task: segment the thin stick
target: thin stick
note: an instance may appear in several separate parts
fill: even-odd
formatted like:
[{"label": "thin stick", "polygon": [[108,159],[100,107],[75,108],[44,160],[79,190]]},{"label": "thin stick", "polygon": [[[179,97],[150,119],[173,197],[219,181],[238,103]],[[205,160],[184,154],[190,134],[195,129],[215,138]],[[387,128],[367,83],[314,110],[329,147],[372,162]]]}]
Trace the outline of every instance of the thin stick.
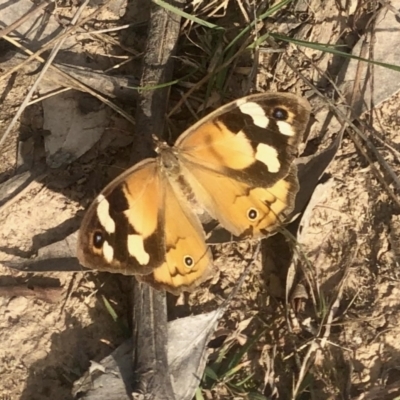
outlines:
[{"label": "thin stick", "polygon": [[[132,393],[141,393],[147,398],[157,400],[171,400],[175,399],[168,363],[167,352],[168,335],[167,324],[167,314],[165,294],[156,291],[144,284],[134,283],[133,313],[133,334],[134,342],[132,358],[136,375],[136,383]],[[151,2],[150,13],[150,21],[140,83],[141,87],[152,85],[162,84],[171,80],[173,75],[174,57],[180,30],[180,17],[171,13]],[[134,157],[150,156],[152,149],[151,136],[156,133],[161,137],[164,130],[165,116],[168,103],[169,87],[139,92],[138,108],[136,114],[136,129],[138,136],[132,151],[132,161],[136,161]],[[184,0],[173,2],[183,8]]]},{"label": "thin stick", "polygon": [[29,106],[42,101],[46,99],[57,95],[70,90],[73,89],[70,87],[64,87],[66,88],[61,88],[50,92],[44,95],[34,99],[29,102],[28,105]]}]

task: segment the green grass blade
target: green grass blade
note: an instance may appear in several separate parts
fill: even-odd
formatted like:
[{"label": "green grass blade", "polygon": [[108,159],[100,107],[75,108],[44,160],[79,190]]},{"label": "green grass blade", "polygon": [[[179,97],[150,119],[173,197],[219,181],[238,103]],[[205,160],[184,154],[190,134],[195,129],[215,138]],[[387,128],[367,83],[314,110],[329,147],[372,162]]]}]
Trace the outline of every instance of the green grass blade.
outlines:
[{"label": "green grass blade", "polygon": [[270,35],[271,37],[270,33],[267,33],[257,38],[252,44],[247,47],[249,49],[254,49],[261,45]]},{"label": "green grass blade", "polygon": [[150,90],[154,90],[163,88],[174,85],[180,82],[185,80],[195,74],[200,68],[199,66],[192,71],[187,74],[181,78],[171,81],[156,85],[138,86],[140,87],[131,86],[127,86],[128,89],[137,90],[138,92]]},{"label": "green grass blade", "polygon": [[325,44],[305,41],[297,39],[294,39],[276,34],[270,32],[270,36],[274,37],[275,39],[280,40],[291,43],[301,46],[310,48],[321,51],[326,52],[344,57],[366,62],[400,72],[400,66],[389,64],[360,57],[338,50],[337,51],[337,46],[329,44]]},{"label": "green grass blade", "polygon": [[223,374],[223,379],[225,380],[235,374],[243,368],[243,364],[236,364],[235,366],[231,368]]},{"label": "green grass blade", "polygon": [[106,297],[102,294],[102,299],[107,310],[110,315],[116,324],[116,326],[120,329],[124,336],[129,337],[131,334],[130,329],[129,331],[128,327],[125,322],[120,319],[117,314],[113,307]]},{"label": "green grass blade", "polygon": [[211,368],[208,366],[206,366],[204,373],[206,376],[213,380],[217,382],[219,379],[219,378],[212,368]]},{"label": "green grass blade", "polygon": [[225,29],[217,25],[210,23],[192,15],[187,13],[172,5],[162,0],[153,0],[154,3],[160,6],[169,11],[173,12],[178,15],[191,21],[211,29],[221,30],[225,30]]},{"label": "green grass blade", "polygon": [[110,315],[114,321],[115,322],[119,321],[117,320],[119,319],[117,314],[112,306],[108,300],[103,294],[102,297],[102,298],[106,308]]},{"label": "green grass blade", "polygon": [[300,394],[310,389],[314,382],[314,378],[312,374],[309,371],[305,376],[301,383],[300,382],[298,393]]},{"label": "green grass blade", "polygon": [[261,21],[273,14],[288,4],[295,0],[284,0],[270,8],[264,13],[259,16],[256,21],[253,21],[236,36],[227,47],[226,46],[225,52],[227,51],[234,45],[246,34],[251,31],[251,29],[255,26],[257,22]]},{"label": "green grass blade", "polygon": [[199,386],[196,390],[195,395],[195,400],[205,400],[201,392],[201,390]]},{"label": "green grass blade", "polygon": [[240,361],[246,353],[259,339],[265,331],[265,329],[263,329],[251,340],[247,341],[247,343],[242,347],[238,353],[234,355],[228,367],[228,372],[240,362]]}]

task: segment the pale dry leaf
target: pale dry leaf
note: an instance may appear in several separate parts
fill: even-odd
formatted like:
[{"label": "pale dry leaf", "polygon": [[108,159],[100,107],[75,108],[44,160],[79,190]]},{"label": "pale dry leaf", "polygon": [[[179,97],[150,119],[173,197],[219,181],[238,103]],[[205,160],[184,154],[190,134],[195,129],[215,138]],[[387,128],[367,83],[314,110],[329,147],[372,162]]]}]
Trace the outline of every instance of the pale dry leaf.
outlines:
[{"label": "pale dry leaf", "polygon": [[[344,77],[343,82],[340,88],[349,103],[353,100],[352,108],[354,113],[358,116],[372,107],[376,107],[381,103],[392,96],[400,90],[400,85],[399,72],[385,67],[366,63],[353,59],[350,62],[341,73]],[[359,56],[379,62],[400,66],[400,35],[394,34],[394,32],[398,32],[400,28],[400,23],[399,19],[392,10],[384,6],[378,13],[375,19],[375,23],[370,24],[370,29],[359,41],[353,49],[352,55]],[[400,0],[392,0],[390,3],[394,9],[400,9]],[[354,88],[354,81],[359,78],[359,87]]]}]

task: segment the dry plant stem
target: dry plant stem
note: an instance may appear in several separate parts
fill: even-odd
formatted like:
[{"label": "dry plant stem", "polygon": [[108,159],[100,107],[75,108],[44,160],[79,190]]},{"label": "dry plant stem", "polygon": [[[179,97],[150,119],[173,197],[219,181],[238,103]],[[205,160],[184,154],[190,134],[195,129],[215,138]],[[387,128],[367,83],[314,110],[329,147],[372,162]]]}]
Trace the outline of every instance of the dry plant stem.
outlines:
[{"label": "dry plant stem", "polygon": [[[352,111],[351,106],[346,115],[343,113],[329,100],[309,81],[300,72],[299,74],[300,78],[311,87],[316,94],[326,102],[329,104],[329,105],[343,121],[343,125],[339,135],[343,135],[344,131],[350,126],[364,141],[369,150],[374,154],[382,167],[390,176],[396,185],[398,190],[400,190],[400,181],[397,175],[387,163],[380,153],[366,135],[356,126],[351,121],[351,117]],[[394,202],[400,207],[400,203],[395,194],[390,188],[378,170],[373,164],[373,162],[363,148],[358,138],[354,135],[352,131],[348,131],[349,135],[357,147],[369,163],[378,180],[383,185]],[[341,101],[345,104],[346,100],[333,80],[329,76],[325,74],[314,64],[314,68],[332,84]],[[360,65],[364,62],[359,62],[353,87],[359,87],[360,77]],[[379,136],[374,136],[383,144],[395,152],[395,150],[381,139]],[[292,70],[296,71],[293,65],[287,60],[285,60],[287,64]],[[350,103],[353,105],[355,88]],[[360,55],[365,58],[365,54]]]},{"label": "dry plant stem", "polygon": [[[56,72],[60,75],[60,79],[64,80],[64,84],[71,86],[66,89],[73,89],[88,93],[92,95],[104,103],[122,116],[134,125],[136,121],[132,117],[119,107],[100,94],[69,74],[61,70],[57,67],[53,65],[49,65],[49,69],[50,69]],[[17,47],[22,49],[28,54],[33,55],[33,53],[28,49],[21,45],[13,39],[5,35],[4,39],[5,39]],[[39,61],[43,63],[46,61],[38,55],[35,55],[35,58]],[[59,92],[54,92],[54,95],[58,93]],[[4,140],[1,137],[0,141]]]},{"label": "dry plant stem", "polygon": [[[133,23],[132,24],[128,24],[122,25],[112,28],[101,29],[99,30],[88,31],[82,34],[92,35],[95,34],[101,34],[105,33],[114,32],[127,29],[132,26],[137,25]],[[129,50],[132,51],[132,49]]]},{"label": "dry plant stem", "polygon": [[297,380],[297,382],[293,390],[292,395],[292,400],[297,399],[298,394],[301,385],[315,357],[315,354],[319,346],[316,339],[314,339],[309,348],[304,358],[299,372],[299,376]]},{"label": "dry plant stem", "polygon": [[352,400],[395,400],[399,399],[400,393],[400,384],[398,381],[390,384],[379,384],[371,388],[367,391],[356,397],[353,397]]},{"label": "dry plant stem", "polygon": [[[43,77],[46,73],[49,67],[53,61],[61,47],[66,39],[66,35],[57,43],[36,79],[34,83],[14,116],[7,129],[4,133],[0,140],[0,147],[4,142],[21,115],[25,109]],[[77,11],[72,20],[70,24],[75,24],[78,19],[86,6],[89,2],[89,0],[85,0]]]},{"label": "dry plant stem", "polygon": [[346,281],[349,273],[350,267],[358,251],[358,247],[356,247],[351,257],[349,257],[344,261],[346,265],[339,286],[335,300],[331,304],[328,314],[324,321],[323,326],[320,327],[320,334],[323,327],[324,328],[324,332],[321,338],[316,337],[311,343],[306,355],[303,360],[296,385],[293,392],[292,398],[295,399],[299,394],[300,387],[304,379],[307,372],[314,361],[319,351],[325,347],[329,338],[333,321],[339,308],[345,286]]},{"label": "dry plant stem", "polygon": [[[118,107],[107,103],[106,99],[117,99],[130,102],[137,97],[138,93],[131,87],[137,87],[139,81],[136,77],[128,75],[113,75],[106,74],[107,70],[101,71],[94,71],[90,69],[70,66],[66,65],[53,63],[44,77],[44,86],[50,85],[51,89],[46,88],[46,92],[42,95],[49,98],[49,93],[54,92],[54,95],[60,89],[68,85],[67,90],[74,89],[89,93],[94,96],[99,95],[99,100],[104,102],[105,104],[119,112]],[[14,52],[14,55],[2,65],[4,69],[16,65],[25,58],[22,54]],[[38,63],[35,61],[28,66],[24,72],[31,75],[40,69]],[[6,35],[5,39],[28,54],[30,51]],[[38,62],[44,62],[44,60],[39,56]],[[100,96],[107,96],[103,101]],[[38,98],[34,98],[33,103]],[[121,115],[125,116],[121,110]],[[132,118],[131,123],[135,123]]]},{"label": "dry plant stem", "polygon": [[350,130],[348,133],[359,151],[361,152],[368,162],[375,176],[385,189],[396,205],[400,208],[400,202],[394,191],[389,186],[364,149],[356,135],[357,135],[362,139],[367,147],[376,157],[382,167],[391,177],[398,190],[400,190],[400,181],[396,174],[386,162],[372,143],[358,127],[341,111],[338,108],[333,102],[328,99],[302,74],[301,74],[287,58],[284,58],[286,64],[312,89],[315,94],[326,102],[341,121],[348,124],[357,134],[353,134]]},{"label": "dry plant stem", "polygon": [[[392,179],[398,190],[400,190],[400,181],[397,175],[387,163],[380,153],[366,135],[360,131],[359,135],[364,141],[367,147],[375,156],[380,164],[386,171]],[[351,117],[353,106],[356,97],[362,97],[355,94],[360,92],[361,83],[362,69],[368,68],[372,69],[370,82],[371,88],[371,93],[373,93],[373,89],[374,65],[367,65],[363,62],[359,61],[357,67],[355,82],[354,82],[352,95],[350,103],[350,109],[347,116]],[[374,29],[371,29],[371,40],[362,44],[359,57],[366,59],[368,50],[371,54],[371,48],[375,42]],[[376,23],[377,12],[370,19],[367,24],[368,26]],[[364,151],[363,154],[371,164],[372,162]],[[356,140],[352,132],[348,132],[354,141]],[[374,104],[370,104],[370,109],[374,109]]]},{"label": "dry plant stem", "polygon": [[[314,289],[309,292],[312,298],[314,307],[317,303],[317,297],[320,298],[320,292],[319,287],[314,275],[310,273],[312,269],[306,256],[305,252],[302,248],[301,244],[297,241],[296,237],[291,234],[287,229],[283,228],[278,232],[288,238],[294,247],[294,251],[296,255],[300,261],[307,265],[307,269],[303,268],[304,276],[310,288]],[[318,293],[316,298],[315,293]]]},{"label": "dry plant stem", "polygon": [[60,300],[62,293],[62,288],[41,287],[37,287],[33,289],[29,289],[26,285],[16,285],[12,286],[0,286],[0,297],[34,297],[40,300],[51,303],[56,303]]},{"label": "dry plant stem", "polygon": [[41,11],[48,6],[55,3],[53,0],[49,0],[51,1],[45,1],[41,3],[35,8],[27,13],[21,17],[16,21],[10,25],[0,31],[0,39],[11,32],[18,27],[28,20],[34,15],[38,12]]},{"label": "dry plant stem", "polygon": [[379,3],[384,7],[388,9],[394,14],[398,17],[400,18],[400,12],[394,7],[390,4],[389,4],[388,0],[378,0]]},{"label": "dry plant stem", "polygon": [[[371,93],[373,93],[373,87],[374,65],[369,65],[363,62],[359,61],[357,67],[350,104],[350,107],[347,113],[347,117],[350,119],[352,115],[353,106],[357,98],[362,97],[361,78],[365,69],[368,68],[372,69],[370,82],[371,88]],[[374,154],[378,161],[390,176],[393,180],[398,189],[400,189],[400,181],[397,175],[387,163],[373,144],[365,134],[360,131],[359,136],[364,140],[365,144]],[[367,53],[370,52],[374,42],[374,29],[371,29],[371,36],[372,40],[362,42],[359,57],[362,58],[367,59],[368,57]],[[353,133],[349,131],[349,134],[356,146],[361,150],[361,143],[357,143],[359,139],[354,137]],[[376,22],[377,12],[370,19],[367,24],[367,28]],[[371,165],[372,163],[365,151],[361,151]],[[375,106],[371,102],[370,107],[371,111]],[[343,127],[346,128],[346,122]],[[355,119],[358,116],[354,116]]]},{"label": "dry plant stem", "polygon": [[34,184],[43,180],[48,174],[47,172],[35,177],[30,178],[30,183],[26,185],[26,187],[19,192],[8,201],[0,207],[0,214],[4,213],[8,208],[15,204],[27,193],[31,190]]},{"label": "dry plant stem", "polygon": [[136,58],[132,56],[127,59],[123,61],[118,64],[116,64],[109,68],[103,71],[106,73],[113,71],[120,68],[124,65],[129,63]]},{"label": "dry plant stem", "polygon": [[140,284],[135,280],[134,294],[133,331],[133,364],[136,382],[133,388],[133,392],[143,394],[154,400],[175,400],[174,393],[172,387],[168,364],[167,353],[168,334],[167,323],[166,293],[156,291],[146,284]]},{"label": "dry plant stem", "polygon": [[[144,284],[140,284],[135,280],[133,320],[133,336],[134,340],[133,361],[138,384],[136,385],[135,392],[144,393],[147,398],[157,400],[174,400],[175,396],[172,386],[167,357],[167,345],[168,341],[166,300],[165,293],[158,292]],[[172,80],[173,66],[173,60],[180,31],[180,17],[151,2],[150,14],[150,20],[140,86],[156,85]],[[152,135],[155,134],[161,137],[164,130],[165,118],[169,92],[169,87],[153,90],[141,91],[136,116],[136,131],[139,136],[136,141],[132,161],[149,156],[152,148]],[[183,7],[184,1],[180,0],[179,4]],[[177,7],[177,1],[173,4]]]},{"label": "dry plant stem", "polygon": [[[357,68],[353,85],[352,96],[351,94],[349,116],[350,118],[351,114],[351,110],[355,103],[356,99],[362,97],[362,93],[363,89],[362,88],[361,79],[363,72],[366,68],[374,68],[374,64],[370,65],[364,62],[358,61]],[[368,53],[368,46],[371,45],[368,41],[364,40],[361,47],[358,57],[366,59],[368,58],[367,51]],[[366,30],[368,30],[370,25],[376,20],[376,11],[373,16],[369,20],[366,25]],[[371,29],[371,43],[375,39],[372,37],[373,33],[373,29]],[[373,77],[373,71],[371,75]],[[371,99],[372,102],[372,96]]]},{"label": "dry plant stem", "polygon": [[60,94],[64,92],[68,91],[72,89],[71,87],[66,87],[68,88],[61,88],[57,90],[47,93],[47,94],[30,101],[27,105],[28,106],[29,106],[42,101],[46,99]]},{"label": "dry plant stem", "polygon": [[104,4],[99,7],[91,14],[87,17],[82,19],[79,23],[69,27],[64,33],[52,39],[48,42],[44,46],[34,53],[31,52],[31,55],[25,60],[18,65],[4,73],[0,77],[0,81],[4,80],[36,58],[41,54],[47,50],[51,48],[60,40],[69,36],[74,33],[78,28],[91,20],[96,16],[114,0],[107,0]]},{"label": "dry plant stem", "polygon": [[[329,338],[333,321],[339,309],[345,286],[349,273],[350,263],[348,263],[345,268],[342,279],[341,280],[336,298],[332,304],[329,311],[326,321],[324,325],[325,330],[320,343],[320,348],[324,348]],[[357,250],[354,252],[357,253]]]},{"label": "dry plant stem", "polygon": [[[143,65],[144,65],[139,87],[152,86],[168,82],[172,80],[173,65],[173,56],[175,53],[177,40],[180,30],[180,17],[172,12],[166,10],[156,4],[152,4],[152,10],[156,15],[156,21],[151,15],[146,49],[144,53]],[[167,100],[169,95],[170,87],[166,87],[153,90],[145,90],[141,92],[138,104],[138,111],[136,115],[136,131],[139,136],[135,142],[131,160],[136,162],[143,157],[143,155],[147,156],[153,153],[153,145],[152,135],[157,135],[161,140],[164,132],[165,117],[167,109]],[[184,1],[180,0],[180,5],[184,5]],[[179,3],[174,4],[176,7]]]},{"label": "dry plant stem", "polygon": [[[364,140],[365,145],[375,156],[380,165],[390,176],[393,180],[393,182],[398,190],[400,190],[400,181],[398,177],[391,167],[387,163],[379,152],[373,144],[357,126],[350,122],[350,127],[357,133],[355,134],[351,131],[347,132],[354,143],[358,149],[363,155],[368,162],[375,176],[385,189],[396,205],[400,208],[400,202],[398,198],[394,192],[389,186],[380,172],[374,164],[372,160],[367,153],[361,143],[360,138]],[[339,115],[343,121],[347,117],[340,110],[336,110],[338,117]]]}]

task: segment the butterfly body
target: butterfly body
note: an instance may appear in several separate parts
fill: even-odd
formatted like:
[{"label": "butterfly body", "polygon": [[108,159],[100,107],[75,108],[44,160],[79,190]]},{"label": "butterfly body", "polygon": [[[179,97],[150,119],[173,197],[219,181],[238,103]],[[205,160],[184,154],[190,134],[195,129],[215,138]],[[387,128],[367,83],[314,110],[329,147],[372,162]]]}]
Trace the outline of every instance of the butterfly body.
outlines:
[{"label": "butterfly body", "polygon": [[201,120],[181,135],[173,147],[159,141],[156,148],[158,158],[144,160],[123,173],[107,186],[90,207],[83,221],[78,242],[78,257],[83,265],[100,270],[138,275],[138,279],[148,282],[154,287],[168,290],[173,293],[190,290],[206,278],[212,269],[212,258],[205,240],[205,234],[200,221],[203,215],[216,219],[224,228],[239,238],[260,238],[270,235],[281,222],[285,212],[290,211],[298,188],[295,169],[293,163],[309,117],[309,106],[306,101],[291,94],[269,93],[249,96],[222,107]]},{"label": "butterfly body", "polygon": [[156,150],[159,156],[157,159],[159,166],[160,175],[162,175],[164,180],[168,180],[176,193],[185,201],[187,201],[196,214],[204,214],[204,208],[198,202],[190,184],[187,180],[182,166],[184,162],[181,152],[176,148],[169,145],[163,142],[159,142],[157,145]]}]

